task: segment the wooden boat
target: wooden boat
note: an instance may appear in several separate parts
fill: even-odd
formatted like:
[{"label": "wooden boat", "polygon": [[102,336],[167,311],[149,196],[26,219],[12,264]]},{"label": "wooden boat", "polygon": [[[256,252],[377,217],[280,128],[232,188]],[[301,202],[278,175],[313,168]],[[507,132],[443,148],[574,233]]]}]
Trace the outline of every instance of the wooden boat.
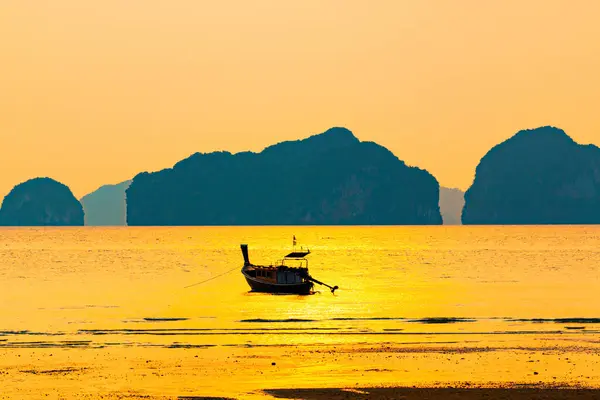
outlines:
[{"label": "wooden boat", "polygon": [[[250,262],[249,257],[247,244],[242,244],[241,248],[244,259],[244,265],[241,270],[252,291],[258,292],[300,294],[309,294],[313,293],[314,283],[320,284],[330,288],[332,293],[339,287],[337,286],[332,287],[311,277],[308,271],[308,261],[306,257],[310,252],[310,250],[293,251],[276,263],[271,265],[255,265]],[[298,266],[287,265],[293,263],[297,264]]]}]

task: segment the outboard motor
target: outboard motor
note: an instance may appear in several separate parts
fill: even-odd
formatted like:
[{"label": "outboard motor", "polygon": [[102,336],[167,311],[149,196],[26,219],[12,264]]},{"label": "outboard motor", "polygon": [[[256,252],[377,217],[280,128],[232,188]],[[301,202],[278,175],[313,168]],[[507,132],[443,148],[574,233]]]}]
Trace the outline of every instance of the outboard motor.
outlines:
[{"label": "outboard motor", "polygon": [[250,260],[249,262],[248,245],[246,244],[241,244],[241,249],[243,254],[244,260],[244,266],[251,265]]}]

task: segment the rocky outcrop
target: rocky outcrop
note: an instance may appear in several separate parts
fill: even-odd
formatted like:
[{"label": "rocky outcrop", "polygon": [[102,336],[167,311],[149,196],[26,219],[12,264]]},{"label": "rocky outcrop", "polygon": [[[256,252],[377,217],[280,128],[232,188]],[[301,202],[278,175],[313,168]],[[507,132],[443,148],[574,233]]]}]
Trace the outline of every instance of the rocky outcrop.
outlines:
[{"label": "rocky outcrop", "polygon": [[75,198],[68,187],[50,178],[35,178],[20,184],[13,188],[9,194],[5,197],[0,210],[0,225],[7,226],[82,226],[84,222],[84,214],[81,203]]},{"label": "rocky outcrop", "polygon": [[461,225],[461,216],[464,205],[464,192],[458,189],[452,188],[440,187],[440,197],[439,204],[444,226],[445,225]]},{"label": "rocky outcrop", "polygon": [[463,224],[600,224],[600,149],[592,145],[580,145],[573,141],[563,130],[547,126],[536,129],[520,131],[513,137],[491,149],[482,159],[477,168],[474,182],[465,195],[465,205],[462,215]]},{"label": "rocky outcrop", "polygon": [[326,132],[303,140],[280,143],[265,149],[260,153],[245,152],[236,154],[221,152],[205,154],[197,153],[178,163],[172,168],[153,173],[142,173],[136,176],[126,193],[128,225],[258,225],[385,224],[438,224],[442,222],[438,204],[439,186],[435,178],[426,171],[406,165],[385,148],[370,142],[361,142],[345,128],[332,128]]},{"label": "rocky outcrop", "polygon": [[119,226],[126,225],[126,207],[125,192],[131,183],[130,180],[114,185],[105,185],[80,199],[85,213],[85,225],[92,226]]}]

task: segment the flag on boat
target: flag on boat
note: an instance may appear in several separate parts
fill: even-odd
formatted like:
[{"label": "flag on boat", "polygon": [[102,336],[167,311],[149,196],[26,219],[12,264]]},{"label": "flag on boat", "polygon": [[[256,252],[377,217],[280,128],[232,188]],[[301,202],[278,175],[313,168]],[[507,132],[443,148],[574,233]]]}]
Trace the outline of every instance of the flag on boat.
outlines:
[{"label": "flag on boat", "polygon": [[293,246],[296,246],[296,242],[297,243],[295,235],[293,235]]}]

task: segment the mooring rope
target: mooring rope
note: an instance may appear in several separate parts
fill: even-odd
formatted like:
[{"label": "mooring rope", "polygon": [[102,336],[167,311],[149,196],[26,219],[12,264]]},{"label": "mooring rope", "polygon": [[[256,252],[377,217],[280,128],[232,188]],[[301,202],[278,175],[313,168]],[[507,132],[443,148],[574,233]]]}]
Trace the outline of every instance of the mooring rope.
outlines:
[{"label": "mooring rope", "polygon": [[195,283],[184,287],[185,288],[187,288],[199,285],[207,282],[212,280],[230,273],[234,271],[239,269],[239,267],[236,267],[232,269],[223,273],[200,282]]}]

